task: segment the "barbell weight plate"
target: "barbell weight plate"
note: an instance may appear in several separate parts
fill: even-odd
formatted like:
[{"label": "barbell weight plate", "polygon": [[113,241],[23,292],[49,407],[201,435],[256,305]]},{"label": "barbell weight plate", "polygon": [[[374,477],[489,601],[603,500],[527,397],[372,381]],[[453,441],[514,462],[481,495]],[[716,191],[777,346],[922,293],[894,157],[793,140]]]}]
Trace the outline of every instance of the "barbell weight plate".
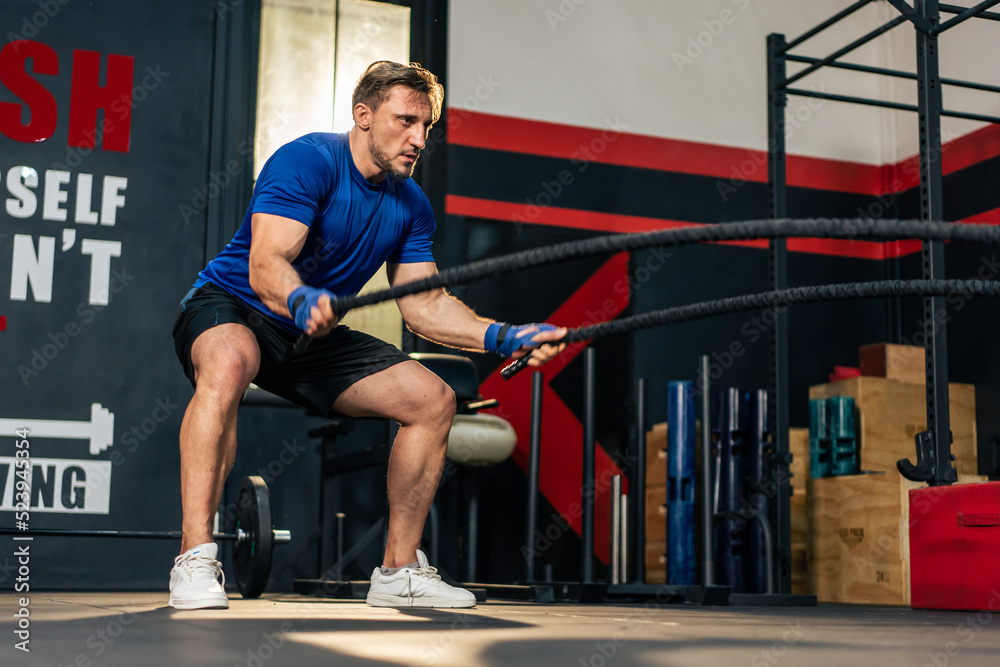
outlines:
[{"label": "barbell weight plate", "polygon": [[273,544],[272,521],[269,494],[266,483],[260,476],[248,476],[243,482],[237,497],[233,528],[231,532],[238,535],[241,530],[245,533],[246,539],[235,541],[233,549],[233,564],[237,588],[244,598],[258,598],[267,586],[270,574]]}]

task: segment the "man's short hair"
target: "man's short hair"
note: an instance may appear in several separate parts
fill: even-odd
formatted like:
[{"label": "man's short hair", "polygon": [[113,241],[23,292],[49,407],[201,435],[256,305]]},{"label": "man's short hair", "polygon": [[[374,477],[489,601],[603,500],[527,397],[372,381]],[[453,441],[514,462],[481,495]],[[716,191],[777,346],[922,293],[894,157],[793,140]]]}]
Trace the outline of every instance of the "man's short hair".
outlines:
[{"label": "man's short hair", "polygon": [[403,85],[417,92],[426,94],[430,100],[433,122],[437,122],[440,116],[443,99],[443,87],[439,84],[435,75],[417,63],[406,65],[390,61],[377,61],[369,66],[357,82],[352,99],[352,107],[362,102],[374,111],[388,98],[390,88],[397,85]]}]

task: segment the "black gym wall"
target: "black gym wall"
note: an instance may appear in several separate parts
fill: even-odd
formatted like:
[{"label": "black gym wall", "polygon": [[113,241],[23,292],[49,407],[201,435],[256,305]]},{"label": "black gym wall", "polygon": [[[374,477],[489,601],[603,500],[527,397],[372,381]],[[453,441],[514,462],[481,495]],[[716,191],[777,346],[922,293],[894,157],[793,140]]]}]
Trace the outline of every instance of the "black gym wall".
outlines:
[{"label": "black gym wall", "polygon": [[[213,71],[213,38],[217,17],[212,3],[192,0],[155,5],[122,1],[41,3],[17,0],[3,3],[3,69],[0,165],[5,175],[7,209],[0,217],[0,313],[6,317],[6,330],[0,332],[4,424],[34,421],[29,435],[32,470],[30,528],[177,530],[180,522],[177,432],[191,389],[174,355],[170,334],[176,307],[204,263]],[[178,543],[159,540],[91,540],[75,538],[40,538],[31,543],[32,588],[163,588]],[[13,525],[13,434],[6,429],[0,442],[3,525]],[[13,572],[6,560],[0,578],[6,588]],[[72,438],[49,437],[60,427],[73,429]]]}]

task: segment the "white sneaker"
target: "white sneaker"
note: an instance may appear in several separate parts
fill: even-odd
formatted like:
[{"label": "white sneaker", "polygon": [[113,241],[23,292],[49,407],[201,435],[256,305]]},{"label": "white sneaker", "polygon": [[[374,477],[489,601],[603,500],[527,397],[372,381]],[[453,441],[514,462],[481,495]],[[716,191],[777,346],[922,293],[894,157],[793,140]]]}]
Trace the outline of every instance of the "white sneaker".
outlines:
[{"label": "white sneaker", "polygon": [[474,607],[476,603],[475,596],[469,591],[451,586],[443,582],[436,568],[429,566],[426,556],[422,551],[417,550],[417,567],[410,566],[398,568],[394,573],[384,574],[381,567],[376,567],[371,578],[371,585],[367,598],[367,604],[378,607],[417,607],[462,608]]},{"label": "white sneaker", "polygon": [[169,606],[183,610],[213,608],[228,608],[229,604],[224,588],[225,580],[221,563],[216,559],[218,552],[218,545],[214,543],[207,543],[195,547],[176,557],[170,575],[169,588],[170,592]]}]

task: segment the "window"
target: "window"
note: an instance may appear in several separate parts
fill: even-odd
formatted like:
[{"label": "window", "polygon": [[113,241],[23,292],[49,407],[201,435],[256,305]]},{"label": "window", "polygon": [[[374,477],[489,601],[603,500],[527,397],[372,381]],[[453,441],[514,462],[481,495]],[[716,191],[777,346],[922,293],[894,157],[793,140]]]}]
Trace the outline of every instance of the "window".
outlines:
[{"label": "window", "polygon": [[[353,126],[351,98],[357,80],[369,64],[378,60],[409,61],[410,8],[401,5],[363,0],[262,0],[261,35],[255,151],[255,176],[278,147],[309,132],[346,132]],[[394,303],[388,302],[348,313],[344,323],[400,346],[402,337],[402,320]],[[361,292],[387,288],[388,284],[384,266]]]}]

